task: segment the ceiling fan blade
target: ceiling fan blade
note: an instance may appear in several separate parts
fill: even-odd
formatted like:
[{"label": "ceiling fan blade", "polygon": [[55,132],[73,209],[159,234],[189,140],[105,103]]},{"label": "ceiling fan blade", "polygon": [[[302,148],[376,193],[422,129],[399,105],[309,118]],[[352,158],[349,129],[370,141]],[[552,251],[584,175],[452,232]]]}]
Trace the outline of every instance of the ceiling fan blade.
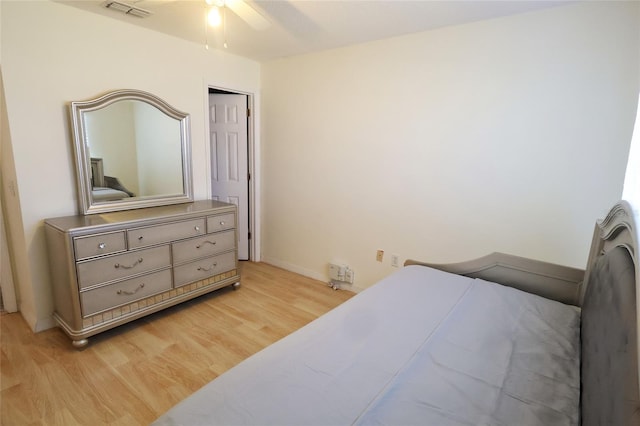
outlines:
[{"label": "ceiling fan blade", "polygon": [[254,29],[258,31],[268,29],[271,25],[270,21],[265,18],[252,7],[242,0],[225,0],[225,5]]}]

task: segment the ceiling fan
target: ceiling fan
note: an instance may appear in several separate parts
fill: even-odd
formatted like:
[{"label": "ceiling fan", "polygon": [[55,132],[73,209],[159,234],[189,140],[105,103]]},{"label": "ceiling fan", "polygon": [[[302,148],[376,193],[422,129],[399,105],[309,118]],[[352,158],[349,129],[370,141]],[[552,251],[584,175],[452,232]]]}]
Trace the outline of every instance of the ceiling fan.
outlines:
[{"label": "ceiling fan", "polygon": [[271,24],[269,20],[262,16],[258,11],[243,0],[204,0],[212,8],[216,7],[219,8],[228,8],[236,14],[255,30],[261,31],[269,28]]},{"label": "ceiling fan", "polygon": [[[226,9],[229,9],[255,30],[261,31],[271,27],[271,22],[253,7],[244,0],[199,0],[206,4],[207,10],[207,15],[211,15],[218,14],[220,17]],[[182,0],[129,0],[137,6],[148,7],[176,2]]]}]

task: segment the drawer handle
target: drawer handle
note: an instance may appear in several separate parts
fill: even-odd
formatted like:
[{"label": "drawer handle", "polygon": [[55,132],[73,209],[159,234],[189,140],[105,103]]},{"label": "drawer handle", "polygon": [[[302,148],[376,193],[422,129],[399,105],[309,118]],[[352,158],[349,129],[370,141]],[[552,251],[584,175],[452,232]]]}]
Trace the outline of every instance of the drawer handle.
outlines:
[{"label": "drawer handle", "polygon": [[225,221],[221,221],[218,223],[222,226],[226,225],[225,224]]},{"label": "drawer handle", "polygon": [[117,293],[119,295],[133,295],[143,288],[144,288],[145,284],[143,283],[141,283],[136,289],[132,291],[122,290],[118,290]]},{"label": "drawer handle", "polygon": [[106,244],[104,243],[99,243],[98,246],[99,249],[104,249],[106,248]]},{"label": "drawer handle", "polygon": [[194,230],[198,232],[200,231],[200,227],[198,226],[194,226]]},{"label": "drawer handle", "polygon": [[143,236],[139,236],[138,239],[140,241],[144,240],[143,239]]},{"label": "drawer handle", "polygon": [[204,244],[208,244],[215,245],[218,243],[215,241],[206,240],[196,246],[197,249],[201,248]]},{"label": "drawer handle", "polygon": [[128,265],[122,265],[118,263],[117,262],[114,266],[115,268],[130,269],[134,267],[138,264],[143,262],[143,258],[139,258],[138,260],[131,265],[127,266]]},{"label": "drawer handle", "polygon": [[217,265],[218,264],[214,262],[209,268],[202,267],[198,267],[197,270],[200,271],[209,271],[216,267]]}]

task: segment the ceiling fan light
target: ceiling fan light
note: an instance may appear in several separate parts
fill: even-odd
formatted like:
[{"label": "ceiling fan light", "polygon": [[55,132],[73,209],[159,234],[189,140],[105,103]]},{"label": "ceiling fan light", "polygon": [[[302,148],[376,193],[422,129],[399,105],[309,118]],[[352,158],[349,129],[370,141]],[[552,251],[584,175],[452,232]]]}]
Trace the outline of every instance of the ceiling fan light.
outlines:
[{"label": "ceiling fan light", "polygon": [[215,27],[219,26],[222,22],[222,16],[221,16],[219,8],[215,6],[212,6],[207,15],[207,20],[210,26]]}]

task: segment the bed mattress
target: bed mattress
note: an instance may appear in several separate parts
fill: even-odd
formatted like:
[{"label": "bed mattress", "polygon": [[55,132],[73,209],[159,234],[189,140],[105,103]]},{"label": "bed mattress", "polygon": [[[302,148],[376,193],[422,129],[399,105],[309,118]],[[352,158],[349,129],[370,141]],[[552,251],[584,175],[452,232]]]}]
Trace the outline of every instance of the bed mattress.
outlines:
[{"label": "bed mattress", "polygon": [[422,266],[407,266],[297,331],[245,360],[175,406],[156,421],[155,425],[285,425],[403,424],[463,425],[571,425],[579,423],[580,373],[580,309],[498,284],[451,274]]},{"label": "bed mattress", "polygon": [[128,194],[122,191],[110,188],[102,187],[94,187],[92,190],[92,200],[95,202],[111,201],[124,199],[125,198],[129,198]]}]

